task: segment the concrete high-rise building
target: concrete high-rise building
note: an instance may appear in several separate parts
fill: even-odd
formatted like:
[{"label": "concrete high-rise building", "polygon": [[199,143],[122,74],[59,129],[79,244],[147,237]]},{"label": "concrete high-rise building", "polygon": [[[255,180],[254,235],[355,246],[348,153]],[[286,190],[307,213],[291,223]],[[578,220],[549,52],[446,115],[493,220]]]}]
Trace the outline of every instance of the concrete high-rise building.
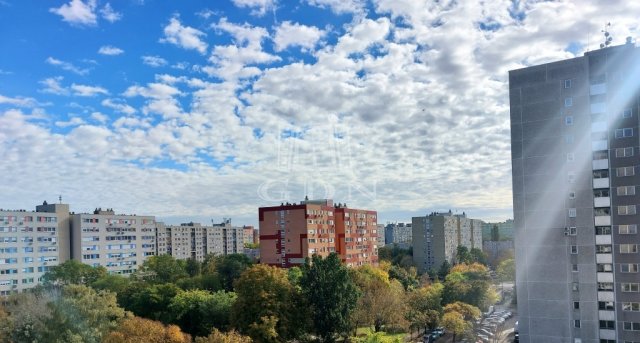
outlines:
[{"label": "concrete high-rise building", "polygon": [[42,275],[52,267],[64,262],[69,259],[69,204],[50,204],[45,203],[36,207],[35,213],[23,210],[0,210],[0,296],[4,296],[37,286],[41,279]]},{"label": "concrete high-rise building", "polygon": [[494,227],[497,227],[500,241],[507,240],[513,240],[514,234],[514,224],[513,219],[509,219],[503,222],[483,222],[482,232],[483,240],[488,241],[492,240],[492,232]]},{"label": "concrete high-rise building", "polygon": [[640,51],[632,44],[587,52],[581,57],[510,71],[509,75],[511,127],[514,218],[515,228],[516,278],[520,342],[561,342],[604,343],[640,341],[640,283],[638,246],[640,238],[637,234],[640,174],[639,105]]},{"label": "concrete high-rise building", "polygon": [[134,272],[150,256],[156,255],[156,226],[155,217],[151,216],[125,215],[116,214],[113,210],[96,209],[93,213],[71,214],[71,258],[92,266],[104,266],[110,274],[128,275]]},{"label": "concrete high-rise building", "polygon": [[377,244],[378,248],[384,247],[385,245],[386,240],[385,239],[385,225],[383,224],[377,224]]},{"label": "concrete high-rise building", "polygon": [[255,238],[255,230],[253,226],[243,226],[243,234],[244,244],[254,244],[256,243]]},{"label": "concrete high-rise building", "polygon": [[157,226],[158,248],[158,254],[168,254],[177,259],[183,260],[193,258],[200,262],[204,261],[205,257],[210,254],[221,255],[235,254],[244,252],[244,228],[232,226],[230,220],[226,220],[222,223],[209,226],[204,226],[199,223],[185,223],[178,226],[168,225],[161,223]]},{"label": "concrete high-rise building", "polygon": [[419,272],[423,273],[432,268],[436,269],[440,267],[445,260],[452,264],[455,262],[458,246],[464,246],[470,249],[475,248],[482,249],[482,235],[481,231],[482,225],[482,220],[467,218],[465,213],[460,215],[448,212],[444,213],[435,213],[425,216],[412,218],[412,228],[413,260]]},{"label": "concrete high-rise building", "polygon": [[272,207],[263,207],[259,209],[260,255],[261,263],[285,267],[289,267],[303,264],[305,259],[313,255],[326,256],[333,252],[338,253],[343,261],[350,266],[356,266],[366,264],[377,264],[377,213],[373,211],[352,209],[340,204],[334,205],[332,200],[325,199],[321,200],[306,200],[298,204],[284,204]]},{"label": "concrete high-rise building", "polygon": [[409,248],[412,243],[412,223],[390,223],[386,225],[384,232],[385,238],[385,245],[396,244],[404,248]]}]

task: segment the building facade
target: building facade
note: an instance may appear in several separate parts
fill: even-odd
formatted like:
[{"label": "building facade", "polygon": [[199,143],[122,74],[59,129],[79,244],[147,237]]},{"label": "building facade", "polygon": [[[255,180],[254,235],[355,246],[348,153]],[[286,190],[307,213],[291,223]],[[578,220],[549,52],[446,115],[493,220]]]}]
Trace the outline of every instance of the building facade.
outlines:
[{"label": "building facade", "polygon": [[475,248],[482,249],[482,221],[480,220],[467,218],[465,213],[460,215],[449,213],[432,213],[426,216],[412,218],[412,224],[413,260],[416,267],[421,274],[432,268],[438,269],[445,260],[452,264],[455,262],[458,246],[464,246],[470,249]]},{"label": "building facade", "polygon": [[110,274],[127,275],[133,273],[148,257],[156,255],[156,226],[155,217],[151,216],[123,215],[117,214],[112,210],[104,210],[98,209],[93,213],[71,214],[71,258],[92,266],[104,266]]},{"label": "building facade", "polygon": [[302,265],[307,257],[317,255],[325,257],[334,252],[338,254],[347,265],[354,266],[366,264],[377,264],[377,215],[375,211],[352,209],[340,204],[334,206],[333,201],[329,199],[321,200],[306,200],[298,204],[284,204],[272,207],[260,207],[259,212],[260,254],[261,263],[284,267]]},{"label": "building facade", "polygon": [[386,225],[384,232],[385,238],[385,245],[396,244],[404,248],[409,248],[412,243],[412,223],[390,223]]},{"label": "building facade", "polygon": [[69,204],[45,204],[36,207],[36,211],[31,212],[23,210],[0,210],[0,296],[4,296],[34,287],[41,281],[42,275],[52,267],[64,262],[69,259]]},{"label": "building facade", "polygon": [[512,219],[509,219],[503,222],[483,222],[482,232],[483,240],[488,241],[493,240],[492,233],[493,228],[497,226],[500,241],[506,240],[508,241],[512,241],[514,236],[514,223]]},{"label": "building facade", "polygon": [[186,223],[179,225],[165,225],[161,222],[157,227],[158,254],[168,254],[177,259],[185,260],[192,258],[200,262],[204,261],[205,257],[210,254],[223,255],[244,253],[244,228],[232,226],[230,220],[226,220],[222,223],[209,226],[204,226],[199,223]]},{"label": "building facade", "polygon": [[638,82],[640,78],[639,51],[631,43],[627,45],[591,51],[581,57],[510,71],[509,75],[511,124],[514,220],[515,226],[516,278],[520,342],[577,342],[604,343],[640,341],[640,284],[637,225],[640,221],[637,212],[640,196],[636,195],[640,177],[640,163],[638,113]]}]

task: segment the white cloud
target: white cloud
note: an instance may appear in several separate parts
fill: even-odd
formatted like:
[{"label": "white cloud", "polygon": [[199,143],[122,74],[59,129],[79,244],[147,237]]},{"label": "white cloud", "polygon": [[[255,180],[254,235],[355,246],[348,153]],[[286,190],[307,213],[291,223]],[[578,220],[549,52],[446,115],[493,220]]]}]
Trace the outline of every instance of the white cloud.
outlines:
[{"label": "white cloud", "polygon": [[37,101],[36,100],[32,98],[22,97],[16,97],[12,98],[10,97],[4,96],[0,94],[0,105],[4,104],[21,107],[33,107],[37,105]]},{"label": "white cloud", "polygon": [[306,49],[313,49],[319,40],[324,36],[325,32],[322,30],[314,26],[308,26],[290,22],[286,21],[277,27],[274,39],[275,47],[276,51],[281,51],[290,46],[299,46]]},{"label": "white cloud", "polygon": [[275,8],[276,0],[232,0],[235,6],[242,8],[252,8],[251,14],[258,16],[263,16],[267,10],[271,10]]},{"label": "white cloud", "polygon": [[153,67],[161,67],[167,65],[168,62],[164,59],[158,56],[142,56],[141,58],[144,64]]},{"label": "white cloud", "polygon": [[57,77],[53,77],[44,79],[38,82],[45,87],[39,91],[41,92],[59,95],[68,95],[69,91],[66,87],[62,86],[60,82],[63,80],[63,77],[59,76]]},{"label": "white cloud", "polygon": [[85,124],[85,122],[82,118],[78,117],[73,117],[69,119],[71,120],[65,121],[56,121],[54,124],[59,127],[65,127],[76,126],[80,125]]},{"label": "white cloud", "polygon": [[82,85],[76,84],[75,83],[71,85],[71,90],[73,90],[74,94],[74,95],[78,96],[87,97],[91,97],[95,96],[99,94],[108,95],[109,93],[107,90],[101,87],[95,86]]},{"label": "white cloud", "polygon": [[14,74],[10,71],[8,71],[0,69],[0,75],[9,75]]},{"label": "white cloud", "polygon": [[133,97],[140,96],[148,99],[142,110],[144,114],[156,113],[161,115],[165,118],[176,118],[181,116],[183,112],[179,102],[176,97],[184,94],[176,87],[162,83],[149,83],[146,87],[140,86],[130,86],[123,94],[125,97]]},{"label": "white cloud", "polygon": [[101,103],[101,105],[105,107],[110,108],[118,112],[131,115],[137,112],[136,111],[132,106],[131,106],[127,104],[123,101],[120,99],[104,99]]},{"label": "white cloud", "polygon": [[120,48],[108,45],[104,45],[106,46],[101,46],[98,51],[99,54],[112,56],[119,55],[124,53],[124,50],[120,49]]},{"label": "white cloud", "polygon": [[81,68],[77,67],[71,63],[63,61],[57,59],[52,57],[49,57],[44,61],[49,64],[60,68],[64,70],[72,72],[79,75],[85,75],[89,73],[89,69],[85,68]]},{"label": "white cloud", "polygon": [[315,6],[322,8],[330,8],[333,12],[337,14],[352,13],[360,13],[364,11],[365,5],[364,1],[360,0],[306,0],[310,5]]},{"label": "white cloud", "polygon": [[93,26],[97,25],[97,17],[95,13],[96,7],[96,0],[88,0],[85,2],[81,0],[71,0],[68,4],[64,4],[58,8],[51,8],[50,12],[60,15],[64,19],[62,20],[74,25],[80,25]]},{"label": "white cloud", "polygon": [[114,11],[110,4],[111,3],[106,3],[104,7],[100,10],[100,14],[102,15],[102,18],[112,23],[122,19],[122,14],[118,12]]},{"label": "white cloud", "polygon": [[188,26],[182,26],[178,18],[175,17],[170,19],[169,24],[164,29],[165,37],[160,39],[160,42],[173,44],[189,50],[196,50],[202,54],[206,52],[208,44],[201,39],[201,38],[207,35],[203,32]]},{"label": "white cloud", "polygon": [[100,112],[92,112],[90,116],[91,118],[103,124],[107,122],[109,118],[108,116]]}]

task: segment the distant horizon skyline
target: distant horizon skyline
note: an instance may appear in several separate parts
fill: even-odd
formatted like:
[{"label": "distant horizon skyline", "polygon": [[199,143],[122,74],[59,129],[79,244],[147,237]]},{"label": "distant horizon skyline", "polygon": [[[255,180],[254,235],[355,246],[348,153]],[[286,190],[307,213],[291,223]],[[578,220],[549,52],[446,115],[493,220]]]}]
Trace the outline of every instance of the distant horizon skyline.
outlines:
[{"label": "distant horizon skyline", "polygon": [[460,209],[481,220],[500,221],[512,217],[508,70],[579,56],[598,47],[603,23],[609,22],[614,44],[623,44],[627,35],[637,39],[640,30],[633,14],[640,12],[640,3],[600,6],[598,1],[568,2],[493,1],[481,3],[399,0],[240,0],[164,2],[155,0],[53,0],[48,2],[1,0],[0,5],[0,48],[7,53],[0,55],[0,188],[6,196],[0,199],[0,207],[32,207],[33,199],[57,198],[59,193],[71,204],[86,204],[79,212],[106,205],[135,213],[161,214],[167,219],[227,217],[255,224],[258,207],[311,197],[331,197],[359,208],[377,209],[384,221],[399,221],[436,210]]}]

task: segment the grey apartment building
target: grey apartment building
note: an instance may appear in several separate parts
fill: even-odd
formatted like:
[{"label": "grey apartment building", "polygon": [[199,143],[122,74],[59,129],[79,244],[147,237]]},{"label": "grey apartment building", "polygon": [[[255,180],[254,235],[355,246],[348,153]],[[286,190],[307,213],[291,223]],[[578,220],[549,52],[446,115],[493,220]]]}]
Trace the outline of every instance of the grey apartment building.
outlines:
[{"label": "grey apartment building", "polygon": [[446,259],[449,263],[454,263],[457,252],[458,246],[465,246],[470,249],[475,248],[482,249],[482,220],[467,218],[466,214],[454,214],[450,212],[432,213],[426,216],[416,217],[412,217],[412,229],[413,261],[420,273],[426,272],[432,268],[438,269]]},{"label": "grey apartment building", "polygon": [[409,248],[412,243],[412,223],[390,223],[386,225],[384,230],[385,240],[385,245],[396,244],[404,248]]},{"label": "grey apartment building", "polygon": [[589,52],[581,57],[511,71],[509,75],[512,152],[514,222],[515,226],[516,278],[520,342],[577,342],[588,343],[640,342],[640,283],[637,226],[640,220],[637,209],[640,199],[636,189],[640,182],[639,119],[640,52],[633,43]]},{"label": "grey apartment building", "polygon": [[51,268],[69,259],[69,206],[65,204],[45,204],[36,207],[36,211],[14,210],[0,210],[0,296],[4,296],[37,286],[41,279],[42,275]]},{"label": "grey apartment building", "polygon": [[98,209],[93,213],[71,214],[71,258],[93,266],[104,266],[110,274],[128,275],[134,272],[148,257],[156,255],[156,227],[155,216],[145,216],[117,214],[112,210],[104,210]]},{"label": "grey apartment building", "polygon": [[207,254],[213,254],[218,255],[239,254],[244,253],[244,227],[240,227],[232,226],[230,220],[226,220],[219,224],[214,224],[210,226],[204,226],[199,223],[185,223],[178,226],[167,226],[158,222],[157,234],[158,254],[169,254],[178,259],[188,259],[193,258],[202,262]]}]

